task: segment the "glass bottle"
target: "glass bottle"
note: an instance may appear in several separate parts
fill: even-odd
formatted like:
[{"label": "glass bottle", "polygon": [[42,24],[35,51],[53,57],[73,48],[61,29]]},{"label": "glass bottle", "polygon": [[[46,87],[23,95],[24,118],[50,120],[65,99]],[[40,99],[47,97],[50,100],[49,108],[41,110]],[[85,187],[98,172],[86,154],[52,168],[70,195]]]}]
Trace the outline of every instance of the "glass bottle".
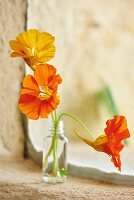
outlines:
[{"label": "glass bottle", "polygon": [[55,131],[53,123],[51,123],[51,127],[49,131],[51,133],[45,138],[44,142],[43,153],[43,182],[50,183],[58,183],[63,182],[66,180],[67,176],[67,146],[68,140],[64,135],[64,125],[63,121],[60,121],[58,126],[56,130]]}]

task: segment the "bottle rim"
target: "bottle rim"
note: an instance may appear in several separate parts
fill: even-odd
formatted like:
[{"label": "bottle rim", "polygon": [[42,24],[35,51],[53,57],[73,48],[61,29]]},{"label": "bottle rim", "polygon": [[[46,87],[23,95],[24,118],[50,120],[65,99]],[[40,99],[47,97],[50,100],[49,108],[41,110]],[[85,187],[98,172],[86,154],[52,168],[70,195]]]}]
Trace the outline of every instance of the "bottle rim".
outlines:
[{"label": "bottle rim", "polygon": [[[56,131],[58,134],[63,134],[64,132],[64,124],[63,120],[60,120]],[[50,127],[49,131],[54,132],[54,125],[52,121],[51,120]]]}]

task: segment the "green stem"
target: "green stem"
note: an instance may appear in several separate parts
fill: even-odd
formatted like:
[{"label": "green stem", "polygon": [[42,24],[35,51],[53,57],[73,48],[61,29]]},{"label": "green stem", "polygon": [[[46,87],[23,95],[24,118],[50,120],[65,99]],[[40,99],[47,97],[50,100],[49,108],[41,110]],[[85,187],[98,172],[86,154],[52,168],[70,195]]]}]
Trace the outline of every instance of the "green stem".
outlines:
[{"label": "green stem", "polygon": [[43,168],[47,168],[48,164],[48,158],[51,153],[53,148],[52,143],[51,146],[46,156],[45,155],[45,160],[43,164]]},{"label": "green stem", "polygon": [[56,130],[58,126],[57,121],[57,114],[55,109],[54,111],[55,123],[55,124]]},{"label": "green stem", "polygon": [[72,115],[71,115],[67,113],[64,113],[60,114],[60,115],[57,121],[57,123],[58,125],[60,120],[63,116],[67,116],[73,119],[79,123],[85,130],[93,141],[95,139],[93,137],[86,126],[77,118]]},{"label": "green stem", "polygon": [[[45,157],[45,160],[43,164],[43,168],[47,168],[48,162],[48,158],[50,155],[54,147],[54,143],[55,137],[53,136],[52,142],[50,148]],[[55,117],[55,113],[53,112],[52,114],[51,112],[51,116],[54,127],[54,131],[55,133],[55,125],[56,123],[55,120],[56,122]],[[54,134],[54,135],[55,135],[56,134]],[[55,158],[55,155],[54,156]]]},{"label": "green stem", "polygon": [[54,156],[53,165],[53,174],[56,175],[57,175],[58,170],[58,166],[57,153],[57,145],[58,141],[57,130],[58,126],[57,119],[56,111],[54,111],[55,117],[54,131],[53,140],[53,158]]},{"label": "green stem", "polygon": [[55,123],[55,120],[54,115],[55,114],[51,113],[51,116],[53,124]]},{"label": "green stem", "polygon": [[53,174],[56,175],[57,175],[57,173],[59,170],[58,166],[57,153],[57,148],[58,138],[56,137],[54,141],[53,152],[54,161],[53,166]]},{"label": "green stem", "polygon": [[48,164],[48,158],[53,151],[53,174],[56,175],[57,175],[58,169],[59,171],[58,167],[57,152],[58,141],[57,130],[58,126],[57,119],[56,109],[53,113],[51,113],[52,120],[54,127],[54,132],[51,145],[50,148],[45,157],[45,160],[43,166],[44,164],[44,168],[46,168]]}]

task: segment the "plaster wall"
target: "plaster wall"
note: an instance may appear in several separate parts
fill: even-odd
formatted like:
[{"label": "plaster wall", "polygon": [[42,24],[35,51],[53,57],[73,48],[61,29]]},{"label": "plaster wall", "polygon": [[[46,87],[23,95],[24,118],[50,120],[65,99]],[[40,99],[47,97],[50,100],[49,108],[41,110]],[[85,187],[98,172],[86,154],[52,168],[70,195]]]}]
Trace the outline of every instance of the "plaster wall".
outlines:
[{"label": "plaster wall", "polygon": [[26,15],[27,5],[26,0],[0,0],[0,155],[6,155],[16,157],[20,157],[23,155],[24,147],[24,133],[22,123],[22,117],[18,108],[18,104],[17,104],[19,96],[21,85],[21,81],[24,74],[24,62],[20,59],[14,59],[10,58],[9,40],[15,39],[16,35],[25,30],[26,26]]}]

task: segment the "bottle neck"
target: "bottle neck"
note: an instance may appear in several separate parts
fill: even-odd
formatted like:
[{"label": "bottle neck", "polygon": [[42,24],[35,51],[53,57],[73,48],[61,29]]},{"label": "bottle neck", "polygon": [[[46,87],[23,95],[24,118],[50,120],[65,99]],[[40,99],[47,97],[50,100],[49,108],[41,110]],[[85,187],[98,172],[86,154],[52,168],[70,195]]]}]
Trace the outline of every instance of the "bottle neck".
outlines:
[{"label": "bottle neck", "polygon": [[[59,135],[64,135],[64,122],[63,121],[59,121],[58,127],[56,129],[56,133]],[[55,128],[53,122],[51,122],[50,129],[49,130],[51,134],[54,134],[55,130]]]}]

